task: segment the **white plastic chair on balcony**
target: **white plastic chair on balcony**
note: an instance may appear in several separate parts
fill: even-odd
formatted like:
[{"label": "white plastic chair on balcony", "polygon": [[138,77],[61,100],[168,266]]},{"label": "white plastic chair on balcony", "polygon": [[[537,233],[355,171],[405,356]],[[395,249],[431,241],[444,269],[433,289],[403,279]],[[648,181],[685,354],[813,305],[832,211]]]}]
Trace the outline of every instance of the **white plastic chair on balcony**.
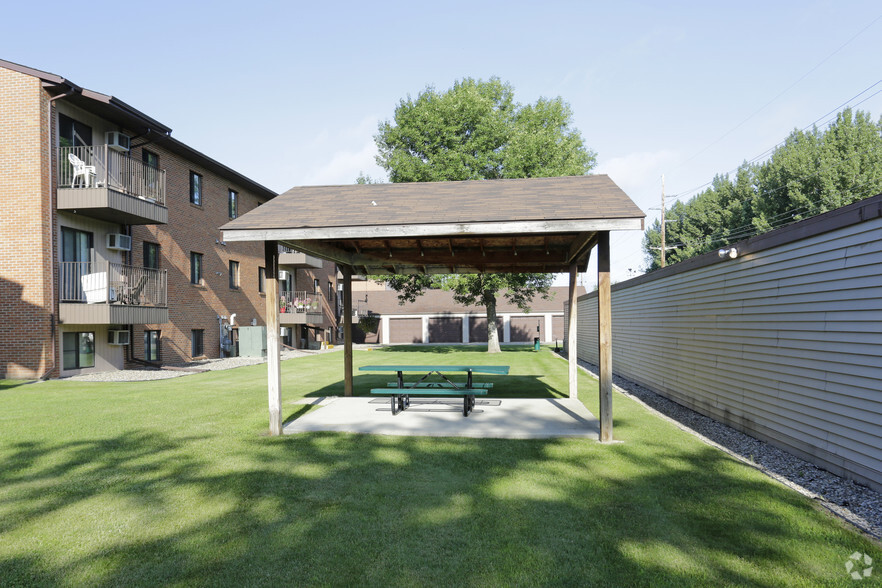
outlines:
[{"label": "white plastic chair on balcony", "polygon": [[79,176],[83,178],[84,187],[91,187],[92,183],[92,177],[96,177],[96,167],[91,165],[86,165],[84,161],[83,161],[72,153],[68,153],[68,157],[69,161],[72,166],[74,171],[71,183],[71,187],[75,187]]}]

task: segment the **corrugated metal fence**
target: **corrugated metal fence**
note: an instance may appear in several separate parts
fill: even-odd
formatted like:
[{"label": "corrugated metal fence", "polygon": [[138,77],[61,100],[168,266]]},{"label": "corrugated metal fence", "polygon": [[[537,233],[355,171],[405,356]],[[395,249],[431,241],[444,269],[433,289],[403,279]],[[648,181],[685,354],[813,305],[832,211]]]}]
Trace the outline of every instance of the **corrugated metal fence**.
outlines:
[{"label": "corrugated metal fence", "polygon": [[[721,259],[715,252],[612,287],[613,372],[755,437],[771,442],[826,469],[882,490],[882,199],[880,195],[738,244],[739,257]],[[597,292],[578,298],[578,358],[597,364]]]}]

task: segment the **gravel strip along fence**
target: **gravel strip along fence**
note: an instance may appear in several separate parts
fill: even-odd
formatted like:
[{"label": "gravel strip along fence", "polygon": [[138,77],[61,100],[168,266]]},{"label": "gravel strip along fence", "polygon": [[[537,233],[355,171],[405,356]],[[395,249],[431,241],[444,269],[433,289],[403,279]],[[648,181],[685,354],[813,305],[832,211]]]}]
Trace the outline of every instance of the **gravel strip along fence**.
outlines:
[{"label": "gravel strip along fence", "polygon": [[[877,539],[882,539],[882,495],[871,489],[830,473],[783,450],[752,437],[683,406],[629,380],[613,375],[613,385],[617,391],[637,401],[707,443],[759,470],[783,484],[811,498],[867,534]],[[596,365],[580,360],[578,365],[597,379],[598,370]],[[561,351],[560,356],[566,359],[566,354]]]},{"label": "gravel strip along fence", "polygon": [[[149,368],[122,370],[74,376],[64,379],[69,381],[108,382],[144,381],[176,378],[208,371],[234,369],[240,367],[266,363],[266,358],[246,357],[232,357],[220,359],[210,359],[180,364],[171,364],[167,366],[176,369]],[[281,361],[323,353],[330,353],[338,351],[343,347],[334,347],[333,349],[304,351],[298,350],[283,350],[281,354]]]}]

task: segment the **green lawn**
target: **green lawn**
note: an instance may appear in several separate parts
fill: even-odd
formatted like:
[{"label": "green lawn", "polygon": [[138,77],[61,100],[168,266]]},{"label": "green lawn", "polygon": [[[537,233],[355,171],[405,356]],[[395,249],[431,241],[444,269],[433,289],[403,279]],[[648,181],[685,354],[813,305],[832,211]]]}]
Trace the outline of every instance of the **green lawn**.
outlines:
[{"label": "green lawn", "polygon": [[[670,586],[746,585],[769,586],[878,585],[882,574],[857,584],[845,574],[845,559],[856,550],[882,562],[882,550],[807,500],[704,444],[619,394],[614,397],[615,437],[625,443],[601,445],[594,440],[482,440],[313,434],[269,438],[264,365],[147,383],[103,384],[56,381],[26,385],[0,381],[0,585],[187,585],[251,585],[494,586],[529,585]],[[547,350],[508,349],[498,357],[452,347],[357,351],[354,363],[488,363],[512,365],[512,376],[495,378],[494,396],[563,396],[566,388],[566,364]],[[283,362],[283,410],[289,420],[309,409],[292,402],[300,397],[342,394],[342,352]],[[388,375],[355,373],[357,393],[388,381]],[[597,385],[581,374],[582,399],[597,413]]]}]

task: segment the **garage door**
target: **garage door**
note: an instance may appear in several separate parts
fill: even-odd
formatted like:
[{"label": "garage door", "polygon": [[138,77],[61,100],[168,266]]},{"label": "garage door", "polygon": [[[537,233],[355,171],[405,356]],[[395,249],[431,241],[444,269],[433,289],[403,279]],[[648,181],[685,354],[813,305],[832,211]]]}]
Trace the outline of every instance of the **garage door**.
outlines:
[{"label": "garage door", "polygon": [[552,316],[552,329],[553,327],[552,339],[562,341],[564,340],[564,316]]},{"label": "garage door", "polygon": [[[531,316],[514,316],[510,318],[510,328],[511,342],[532,342],[534,337],[539,336],[541,341],[545,341],[545,319],[544,315],[535,315]],[[539,331],[537,333],[537,323],[539,327]]]},{"label": "garage door", "polygon": [[462,343],[462,318],[443,317],[441,318],[429,318],[429,342],[436,343]]},{"label": "garage door", "polygon": [[389,325],[389,339],[390,343],[423,343],[422,332],[422,318],[390,318]]},{"label": "garage door", "polygon": [[[488,340],[488,336],[487,318],[481,318],[469,317],[469,342],[476,343],[486,343]],[[501,317],[497,317],[497,328],[498,340],[501,344],[503,340],[503,334],[502,321]]]}]

